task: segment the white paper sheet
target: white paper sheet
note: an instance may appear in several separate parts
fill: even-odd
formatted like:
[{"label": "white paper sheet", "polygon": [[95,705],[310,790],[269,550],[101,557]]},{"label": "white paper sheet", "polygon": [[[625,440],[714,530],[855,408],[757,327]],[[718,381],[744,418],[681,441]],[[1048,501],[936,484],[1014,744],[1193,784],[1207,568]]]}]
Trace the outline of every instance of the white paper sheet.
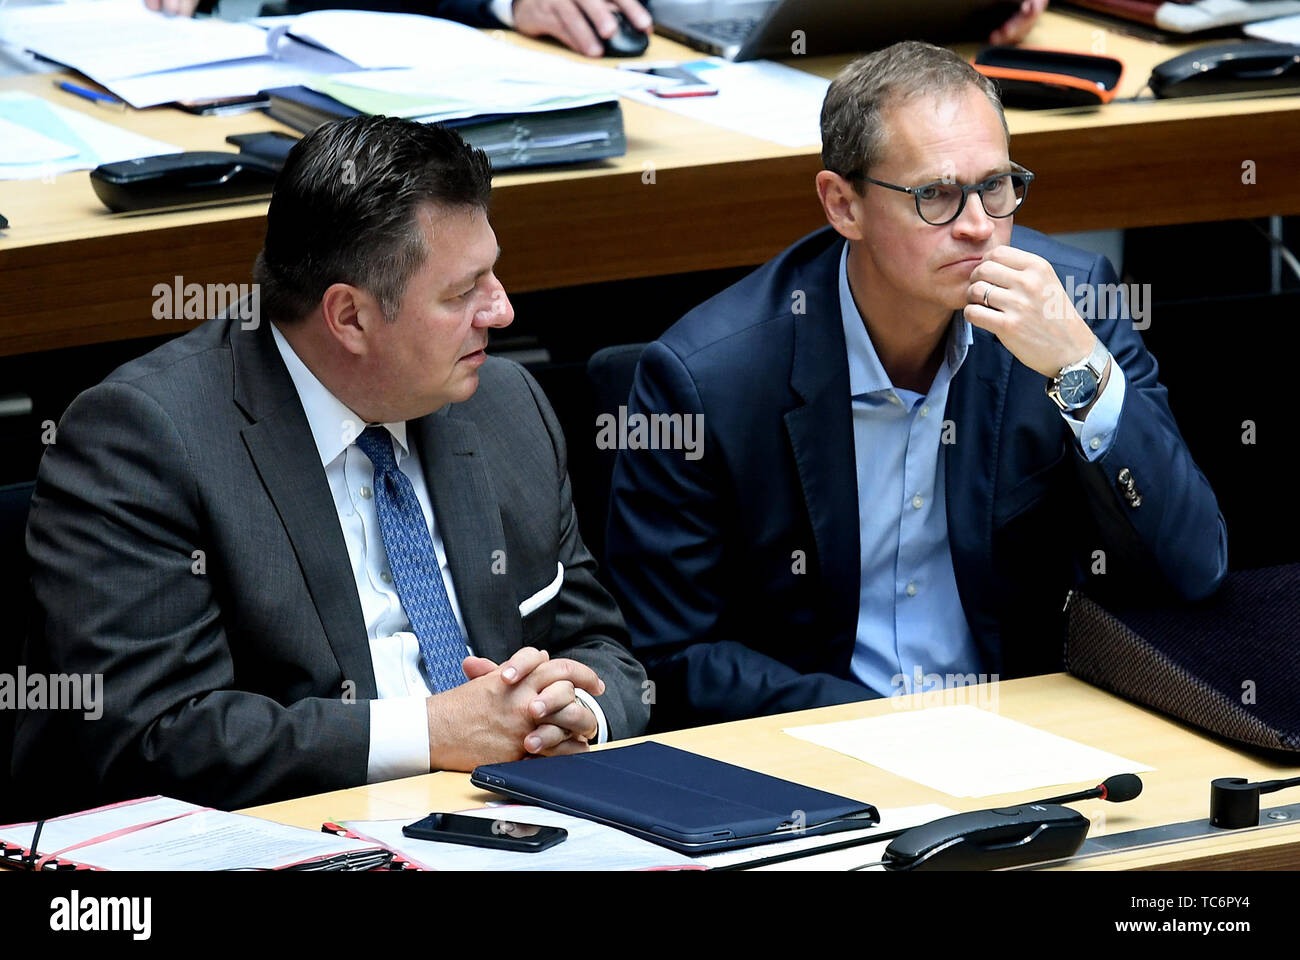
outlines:
[{"label": "white paper sheet", "polygon": [[645,90],[625,90],[623,95],[631,99],[727,129],[790,147],[816,146],[820,144],[820,110],[829,85],[828,80],[770,61],[752,61],[736,64],[716,57],[680,65],[719,90],[717,95],[662,99]]},{"label": "white paper sheet", "polygon": [[177,101],[191,101],[252,96],[265,89],[303,84],[322,75],[342,73],[358,69],[350,61],[329,52],[316,49],[290,39],[280,45],[276,55],[194,67],[113,80],[105,84],[117,96],[138,108]]},{"label": "white paper sheet", "polygon": [[534,853],[494,850],[464,845],[405,838],[400,829],[412,820],[348,821],[344,826],[425,868],[437,870],[540,870],[627,870],[695,867],[692,859],[614,828],[535,806],[508,804],[460,812],[469,816],[565,828],[570,833],[567,839],[548,849]]},{"label": "white paper sheet", "polygon": [[[218,810],[209,810],[185,816],[66,853],[68,859],[113,870],[191,871],[261,869],[283,867],[310,860],[373,848],[374,844],[339,837],[335,835]],[[42,834],[41,850],[52,850],[46,844]]]},{"label": "white paper sheet", "polygon": [[74,68],[101,82],[112,79],[266,54],[266,32],[254,26],[218,20],[168,16],[148,10],[140,0],[98,0],[92,3],[56,4],[18,9],[0,16],[0,39],[20,46]]},{"label": "white paper sheet", "polygon": [[[57,65],[41,60],[18,46],[5,42],[0,34],[0,77],[56,72],[63,69]],[[48,5],[42,0],[0,0],[0,19],[22,8]]]},{"label": "white paper sheet", "polygon": [[77,153],[77,148],[0,117],[0,165],[20,163],[39,163],[74,157]]},{"label": "white paper sheet", "polygon": [[[694,861],[712,868],[756,861],[788,853],[811,851],[869,835],[910,828],[954,813],[953,809],[937,804],[927,804],[880,811],[880,823],[867,831],[850,831],[802,838],[695,857]],[[892,837],[876,843],[869,843],[842,850],[819,854],[809,853],[799,859],[750,868],[754,870],[771,871],[775,870],[794,871],[818,870],[825,871],[844,871],[879,860],[885,847],[892,841]],[[869,869],[883,870],[883,866]]]},{"label": "white paper sheet", "polygon": [[832,749],[955,797],[981,797],[1089,781],[1093,784],[1118,773],[1150,771],[1152,767],[1072,741],[973,706],[963,705],[922,709],[904,709],[882,716],[785,729],[786,734]]},{"label": "white paper sheet", "polygon": [[[136,824],[162,820],[200,810],[201,806],[171,798],[157,797],[136,802],[117,805],[103,811],[80,813],[46,821],[41,833],[38,852],[45,854]],[[29,849],[35,828],[34,824],[0,827],[0,840]]]},{"label": "white paper sheet", "polygon": [[0,117],[57,142],[75,147],[74,156],[51,160],[33,160],[25,162],[0,163],[0,180],[39,179],[75,170],[89,169],[101,164],[180,152],[178,147],[131,132],[76,110],[69,109],[22,91],[2,91],[0,95]]},{"label": "white paper sheet", "polygon": [[1261,39],[1282,43],[1300,43],[1300,15],[1273,19],[1245,25],[1243,29],[1250,36]]}]

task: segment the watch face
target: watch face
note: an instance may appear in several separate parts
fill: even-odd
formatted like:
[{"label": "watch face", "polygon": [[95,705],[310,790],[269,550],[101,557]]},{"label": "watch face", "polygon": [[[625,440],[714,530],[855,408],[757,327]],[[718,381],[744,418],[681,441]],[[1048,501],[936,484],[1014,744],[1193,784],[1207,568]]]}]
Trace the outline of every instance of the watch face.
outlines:
[{"label": "watch face", "polygon": [[1096,393],[1097,385],[1095,377],[1086,369],[1069,370],[1060,378],[1059,395],[1062,401],[1068,408],[1073,409],[1084,406],[1091,402]]}]

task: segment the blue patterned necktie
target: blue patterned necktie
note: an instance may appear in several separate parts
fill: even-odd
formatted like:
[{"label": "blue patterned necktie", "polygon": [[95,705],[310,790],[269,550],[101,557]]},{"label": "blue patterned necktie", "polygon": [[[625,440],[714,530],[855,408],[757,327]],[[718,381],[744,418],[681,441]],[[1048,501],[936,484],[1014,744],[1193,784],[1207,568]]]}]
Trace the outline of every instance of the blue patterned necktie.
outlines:
[{"label": "blue patterned necktie", "polygon": [[467,681],[460,665],[467,652],[465,641],[451,607],[424,515],[410,480],[396,465],[391,434],[383,426],[369,426],[355,441],[374,466],[373,489],[381,535],[398,595],[417,639],[426,671],[435,692],[449,690]]}]

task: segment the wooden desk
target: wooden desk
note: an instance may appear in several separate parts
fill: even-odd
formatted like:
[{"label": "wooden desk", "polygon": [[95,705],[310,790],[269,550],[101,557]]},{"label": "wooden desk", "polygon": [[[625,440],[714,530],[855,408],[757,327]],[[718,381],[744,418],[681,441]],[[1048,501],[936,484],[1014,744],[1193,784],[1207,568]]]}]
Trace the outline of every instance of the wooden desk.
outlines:
[{"label": "wooden desk", "polygon": [[[695,122],[657,108],[624,102],[629,154],[616,160],[570,170],[505,174],[496,178],[492,218],[504,251],[499,273],[508,290],[517,292],[760,263],[824,221],[812,184],[821,161],[815,149],[790,149]],[[1047,231],[1127,227],[1300,212],[1300,96],[1248,100],[1114,104],[1098,111],[1008,112],[1014,158],[1039,174],[1019,222]],[[110,215],[102,208],[82,171],[43,182],[0,182],[0,209],[14,225],[0,236],[0,355],[177,332],[192,322],[151,317],[152,286],[180,274],[187,282],[246,283],[264,235],[265,202],[145,216]],[[226,135],[279,127],[261,114],[202,119],[164,108],[113,115],[55,87],[48,75],[2,80],[0,89],[24,89],[187,149],[226,149]],[[1118,55],[1128,66],[1119,95],[1136,95],[1154,64],[1189,47],[1146,43],[1049,10],[1028,38],[1030,44]],[[694,59],[698,54],[656,36],[646,54],[650,59]],[[793,60],[794,64],[829,78],[851,57]],[[558,52],[555,46],[504,33],[505,39]],[[1242,184],[1243,162],[1255,162],[1255,184]],[[654,184],[642,182],[648,164],[655,168]],[[974,44],[956,48],[973,56]]]},{"label": "wooden desk", "polygon": [[[1144,789],[1137,799],[1118,805],[1092,799],[1072,806],[1094,820],[1091,837],[1208,817],[1209,783],[1214,777],[1237,776],[1258,780],[1296,776],[1300,768],[1266,762],[1061,673],[954,691],[954,702],[984,705],[1009,718],[1156,767],[1143,775]],[[656,735],[654,740],[888,808],[936,802],[960,811],[1010,805],[1069,791],[1063,786],[975,799],[955,798],[843,755],[781,733],[784,727],[882,715],[920,702],[917,694]],[[315,829],[328,820],[420,818],[432,811],[451,811],[477,806],[497,797],[470,786],[467,775],[443,772],[333,792],[240,811],[272,820]],[[1299,822],[1248,832],[1225,832],[1175,845],[1115,853],[1067,864],[1056,869],[1294,869],[1300,866],[1300,826]],[[1290,802],[1282,794],[1263,799],[1265,808]],[[1084,782],[1073,789],[1095,786]]]}]

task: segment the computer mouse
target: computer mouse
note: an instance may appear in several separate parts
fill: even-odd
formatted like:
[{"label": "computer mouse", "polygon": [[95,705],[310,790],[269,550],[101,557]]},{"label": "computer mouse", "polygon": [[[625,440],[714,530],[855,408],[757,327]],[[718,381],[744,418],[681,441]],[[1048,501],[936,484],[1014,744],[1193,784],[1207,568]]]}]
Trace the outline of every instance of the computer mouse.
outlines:
[{"label": "computer mouse", "polygon": [[642,55],[649,45],[649,36],[634,26],[621,11],[615,11],[614,16],[618,25],[616,31],[608,38],[602,39],[604,50],[604,56],[619,57],[634,57]]},{"label": "computer mouse", "polygon": [[1300,88],[1300,45],[1259,41],[1241,41],[1204,46],[1155,65],[1149,81],[1152,92],[1159,98],[1254,92]]}]

